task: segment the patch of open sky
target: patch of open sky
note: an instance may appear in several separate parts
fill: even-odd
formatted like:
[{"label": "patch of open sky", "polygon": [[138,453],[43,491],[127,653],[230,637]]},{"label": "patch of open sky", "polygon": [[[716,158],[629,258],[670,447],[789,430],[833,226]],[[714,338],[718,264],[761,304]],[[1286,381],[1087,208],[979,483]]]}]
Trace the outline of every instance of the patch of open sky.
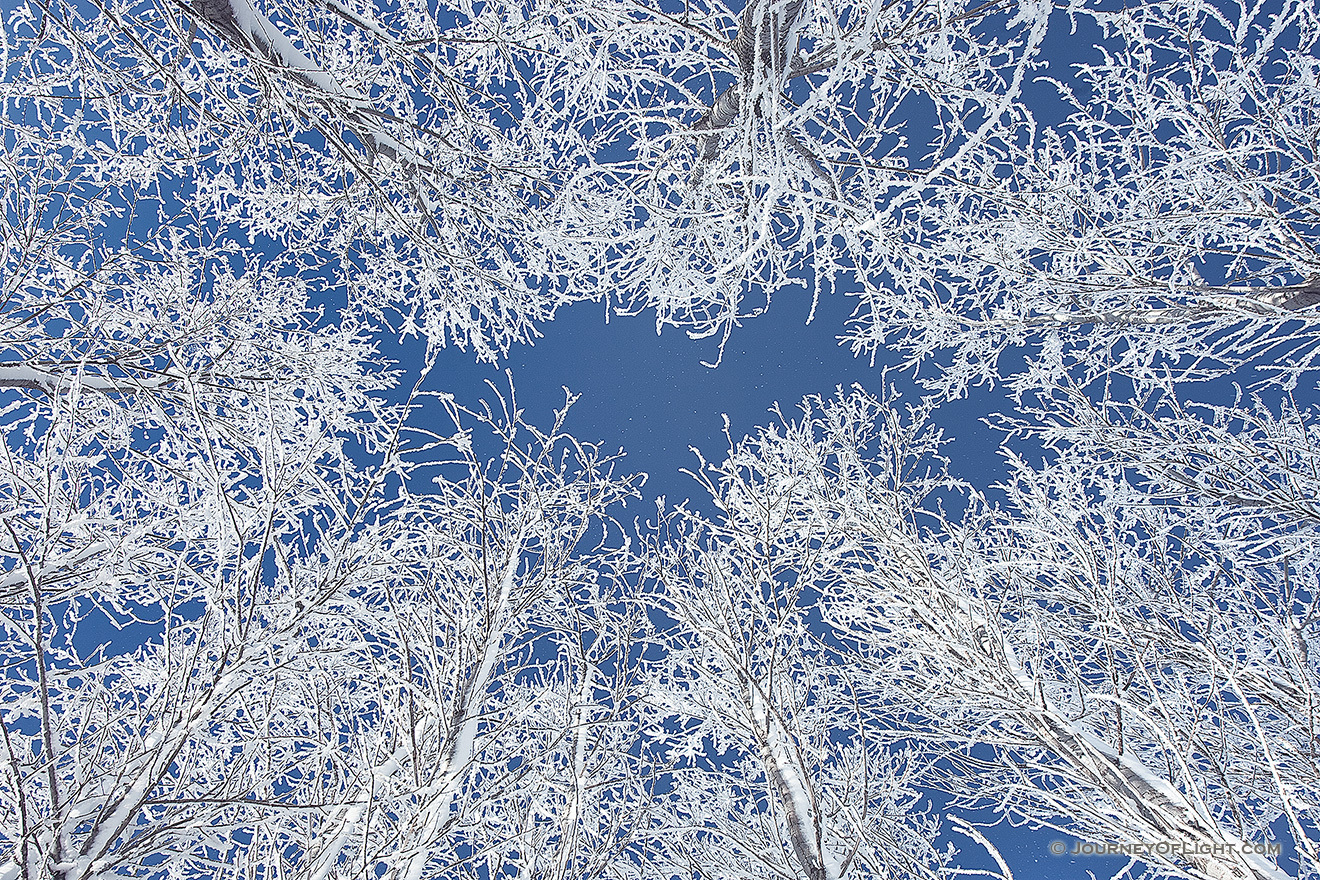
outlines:
[{"label": "patch of open sky", "polygon": [[[510,370],[520,403],[532,424],[546,425],[564,400],[564,386],[580,397],[570,412],[567,427],[578,439],[625,451],[624,470],[647,473],[646,497],[665,496],[671,506],[688,498],[705,509],[705,494],[683,470],[698,467],[694,446],[709,462],[721,461],[728,446],[724,420],[727,415],[729,435],[735,443],[775,418],[770,410],[778,403],[787,418],[797,416],[796,404],[808,395],[832,396],[836,388],[857,385],[879,394],[885,384],[896,384],[914,404],[922,391],[892,368],[900,361],[896,354],[872,363],[855,357],[836,340],[840,329],[850,313],[851,303],[839,296],[822,299],[813,322],[807,323],[810,301],[780,294],[767,313],[736,327],[717,369],[703,365],[717,358],[717,340],[692,340],[672,327],[658,334],[650,316],[612,317],[607,328],[599,304],[579,304],[562,310],[535,344],[514,346],[500,365],[475,365],[470,353],[453,348],[441,351],[426,386],[454,394],[462,402],[494,398],[487,381],[504,391],[508,384],[502,370]],[[979,420],[983,414],[1003,409],[1012,403],[1002,388],[980,388],[962,400],[941,402],[932,419],[951,437],[947,449],[953,474],[983,486],[990,475],[1007,476],[997,450],[1001,433]],[[420,345],[406,344],[399,355],[413,360],[423,355]],[[425,407],[418,418],[428,424]]]}]

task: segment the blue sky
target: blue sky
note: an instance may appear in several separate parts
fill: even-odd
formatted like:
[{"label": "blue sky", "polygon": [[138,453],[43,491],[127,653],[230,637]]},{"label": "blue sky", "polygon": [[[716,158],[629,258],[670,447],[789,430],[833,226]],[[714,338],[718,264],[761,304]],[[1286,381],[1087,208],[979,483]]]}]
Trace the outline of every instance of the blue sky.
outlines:
[{"label": "blue sky", "polygon": [[[530,345],[516,345],[499,365],[476,364],[469,353],[451,347],[441,352],[429,385],[470,402],[489,394],[485,379],[505,387],[504,369],[510,370],[518,397],[533,422],[546,422],[563,400],[563,386],[579,396],[567,426],[579,440],[601,443],[606,450],[625,449],[625,469],[648,473],[647,498],[663,495],[673,504],[684,499],[701,500],[701,488],[679,470],[697,464],[689,447],[697,447],[709,461],[719,461],[726,448],[722,417],[727,414],[734,441],[775,419],[770,410],[777,402],[787,418],[797,415],[796,404],[807,395],[830,396],[836,387],[857,384],[879,394],[885,377],[914,399],[921,393],[908,376],[893,369],[900,359],[872,364],[836,343],[855,301],[843,296],[823,297],[809,325],[810,298],[803,294],[775,296],[768,313],[746,321],[732,333],[718,367],[705,366],[718,358],[718,339],[693,340],[671,327],[657,336],[652,316],[611,317],[606,326],[603,306],[586,302],[561,310],[556,320],[542,327],[543,338]],[[975,389],[970,399],[943,402],[934,416],[951,440],[947,451],[955,474],[986,486],[990,475],[1003,473],[998,449],[1001,433],[980,422],[984,415],[1012,406],[999,387]]]},{"label": "blue sky", "polygon": [[[856,301],[844,295],[823,296],[808,324],[813,305],[808,290],[777,293],[767,313],[748,320],[732,332],[717,369],[704,364],[718,359],[718,339],[693,340],[673,327],[658,335],[652,314],[606,318],[606,306],[589,302],[562,309],[534,345],[517,345],[497,364],[475,364],[472,352],[451,347],[441,352],[425,390],[450,392],[469,407],[490,394],[486,380],[504,389],[508,369],[529,422],[544,426],[563,401],[563,386],[580,395],[566,426],[580,441],[599,442],[605,450],[625,449],[624,470],[649,474],[643,501],[632,514],[645,519],[653,514],[652,499],[663,495],[671,507],[687,498],[704,507],[704,492],[682,469],[695,467],[694,445],[711,461],[720,461],[726,448],[723,427],[726,414],[734,441],[772,420],[776,403],[790,419],[804,395],[828,396],[855,383],[876,393],[887,380],[911,398],[921,393],[908,374],[889,371],[899,358],[858,359],[837,343]],[[1011,412],[1013,404],[1002,388],[982,388],[959,400],[942,402],[932,418],[950,440],[945,450],[952,473],[985,490],[1005,474],[1000,453],[1002,434],[981,421],[992,413]],[[1123,866],[1124,859],[1051,857],[1047,847],[1059,834],[1001,827],[991,833],[1019,878],[1108,876]],[[1045,57],[1057,66],[1078,60],[1090,37],[1068,33],[1066,27],[1054,31]],[[421,345],[384,342],[383,350],[407,369]],[[1188,392],[1200,400],[1227,396],[1232,385],[1228,381]],[[1297,395],[1299,406],[1312,406],[1318,401],[1313,387],[1302,386]],[[1034,100],[1046,101],[1053,89],[1042,84],[1028,91]],[[1043,104],[1035,108],[1040,119],[1050,118]],[[417,421],[425,428],[428,418],[423,410]],[[954,836],[972,852],[975,846]]]}]

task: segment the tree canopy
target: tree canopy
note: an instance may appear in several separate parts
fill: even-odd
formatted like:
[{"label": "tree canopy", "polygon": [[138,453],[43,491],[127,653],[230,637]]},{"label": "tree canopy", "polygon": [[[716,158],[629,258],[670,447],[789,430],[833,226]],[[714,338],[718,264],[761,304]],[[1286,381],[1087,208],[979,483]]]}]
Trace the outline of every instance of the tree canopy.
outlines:
[{"label": "tree canopy", "polygon": [[[416,2],[412,0],[22,0],[3,19],[3,267],[0,271],[0,669],[0,879],[221,876],[339,878],[997,877],[1012,880],[991,826],[1003,820],[1124,848],[1149,876],[1240,880],[1320,875],[1320,535],[1316,382],[1320,286],[1316,217],[1320,18],[1306,0],[1103,2],[684,2]],[[455,399],[431,367],[447,345],[492,363],[546,331],[560,307],[588,300],[725,344],[779,296],[857,300],[839,340],[863,360],[893,350],[904,364],[875,388],[825,392],[692,468],[704,500],[640,506],[646,478],[570,432],[571,392],[543,426],[526,417],[511,380],[479,402]],[[1000,415],[1008,477],[995,485],[974,484],[945,460],[938,405],[986,382],[1009,386],[1016,405]],[[421,337],[421,364],[397,364],[381,352],[395,338]],[[1205,379],[1248,384],[1231,402],[1197,397]]]}]

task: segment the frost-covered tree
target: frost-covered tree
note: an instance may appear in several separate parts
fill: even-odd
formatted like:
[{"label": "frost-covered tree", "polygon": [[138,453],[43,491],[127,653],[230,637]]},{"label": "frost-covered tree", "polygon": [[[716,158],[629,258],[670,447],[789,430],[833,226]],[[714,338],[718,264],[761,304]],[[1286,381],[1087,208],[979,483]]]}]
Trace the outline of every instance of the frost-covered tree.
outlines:
[{"label": "frost-covered tree", "polygon": [[[1319,686],[1315,535],[1271,526],[1275,512],[1255,510],[1259,535],[1251,535],[1252,510],[1238,505],[1226,519],[1177,505],[1126,471],[1121,462],[1062,450],[1050,465],[1033,469],[1016,459],[999,508],[972,492],[959,516],[946,513],[931,493],[941,485],[936,436],[859,393],[826,403],[808,401],[804,420],[764,431],[740,447],[719,473],[743,469],[746,506],[726,506],[731,532],[743,509],[761,511],[719,568],[712,559],[690,578],[728,590],[725,573],[774,554],[814,563],[791,568],[812,575],[795,594],[767,580],[729,605],[730,649],[748,650],[759,619],[803,621],[759,628],[783,638],[826,639],[852,657],[842,681],[854,702],[830,700],[836,711],[861,715],[879,745],[900,743],[930,757],[918,779],[953,796],[952,807],[996,810],[1008,818],[1061,830],[1093,842],[1152,846],[1136,858],[1158,875],[1194,878],[1283,877],[1275,858],[1251,849],[1283,832],[1296,845],[1302,876],[1315,876],[1317,861],[1313,815],[1317,799],[1315,695]],[[1270,449],[1263,432],[1235,431],[1239,443]],[[1303,481],[1314,459],[1293,458]],[[781,646],[778,661],[791,667],[795,653]],[[711,649],[707,675],[720,672]],[[804,741],[797,758],[816,755]]]},{"label": "frost-covered tree", "polygon": [[521,423],[515,409],[468,411],[443,399],[456,433],[431,439],[455,453],[431,491],[410,495],[365,532],[378,568],[346,591],[338,615],[325,619],[341,646],[338,667],[323,672],[330,681],[342,678],[364,704],[338,721],[357,775],[338,815],[290,823],[267,859],[301,838],[307,853],[289,867],[307,876],[314,865],[344,877],[367,873],[389,878],[525,876],[556,879],[639,876],[642,864],[637,855],[650,821],[645,779],[635,768],[637,745],[635,651],[648,629],[643,611],[623,587],[634,562],[609,512],[635,490],[631,482],[610,477],[611,460],[562,433],[564,411],[545,433]]},{"label": "frost-covered tree", "polygon": [[[231,0],[33,3],[9,12],[4,66],[12,179],[68,189],[80,180],[101,216],[147,209],[157,217],[138,226],[220,231],[233,253],[275,249],[306,255],[299,272],[400,330],[473,347],[480,358],[494,358],[569,303],[592,299],[700,334],[725,334],[783,289],[846,293],[862,300],[846,339],[860,355],[897,345],[912,361],[951,360],[934,381],[949,394],[998,376],[1001,353],[1017,345],[1061,346],[1064,368],[1085,379],[1111,363],[1139,378],[1157,364],[1192,375],[1254,361],[1292,378],[1311,369],[1319,264],[1314,252],[1315,13],[1304,0],[1256,4],[1169,0],[1116,11],[1077,3],[1057,12],[1039,3],[812,2],[690,3],[585,2],[425,4]],[[1047,25],[1078,28],[1077,40],[1099,44],[1082,64],[1042,56]],[[1054,122],[1035,77],[1054,81],[1066,121]],[[140,246],[134,242],[73,263],[83,271]],[[59,157],[44,173],[33,169],[36,156]]]},{"label": "frost-covered tree", "polygon": [[[372,504],[383,472],[354,462],[379,456],[390,446],[389,413],[369,397],[391,381],[350,357],[371,352],[355,335],[290,326],[251,330],[249,314],[214,315],[199,296],[174,326],[170,306],[187,304],[186,291],[129,291],[121,302],[82,301],[101,312],[13,312],[0,409],[5,443],[0,479],[4,515],[0,546],[0,637],[3,641],[4,771],[0,791],[0,871],[8,877],[84,877],[114,870],[166,869],[180,860],[211,864],[252,830],[258,816],[319,798],[319,783],[302,778],[327,746],[308,733],[307,709],[283,698],[302,670],[319,662],[315,642],[304,625],[356,570],[339,546]],[[43,338],[34,324],[70,329],[70,334]],[[355,407],[375,408],[380,419],[352,415]]]},{"label": "frost-covered tree", "polygon": [[945,877],[957,875],[948,853],[934,844],[939,829],[914,782],[920,762],[896,745],[874,682],[855,647],[823,622],[821,600],[834,584],[845,584],[858,561],[858,544],[835,512],[814,502],[836,464],[816,457],[823,444],[813,429],[857,431],[849,437],[832,436],[841,448],[913,440],[889,433],[898,423],[876,425],[873,400],[855,395],[826,410],[825,423],[787,425],[731,447],[726,462],[703,466],[697,477],[710,494],[717,514],[710,518],[684,506],[663,516],[651,552],[650,590],[672,626],[665,632],[664,655],[645,667],[653,687],[646,745],[666,771],[667,792],[657,803],[666,813],[651,859],[662,873],[739,878]]},{"label": "frost-covered tree", "polygon": [[[223,231],[228,247],[305,253],[301,271],[402,330],[474,347],[490,359],[571,301],[606,298],[619,311],[654,310],[658,325],[679,324],[696,333],[726,332],[778,289],[806,285],[814,290],[872,284],[877,271],[862,223],[890,188],[928,177],[1007,122],[1043,33],[1048,7],[1029,4],[828,3],[644,4],[633,2],[426,4],[229,0],[23,3],[6,16],[5,99],[17,176],[38,189],[35,156],[57,156],[64,167],[44,179],[84,182],[111,213],[132,202],[157,214],[153,227],[182,210],[200,228]],[[154,205],[128,193],[156,192]]]},{"label": "frost-covered tree", "polygon": [[1312,540],[1320,523],[1320,465],[1320,441],[1313,408],[1300,407],[1290,396],[1271,408],[1259,394],[1227,404],[1197,404],[1180,399],[1177,386],[1167,382],[1127,401],[1090,395],[1076,385],[1060,385],[1033,399],[1013,419],[1001,419],[1002,426],[1024,436],[1033,436],[1048,448],[1064,450],[1069,457],[1124,467],[1154,503],[1175,506],[1183,517],[1209,517],[1226,540],[1241,541],[1241,551],[1268,552],[1276,540]]},{"label": "frost-covered tree", "polygon": [[[57,263],[88,284],[142,264],[175,265],[180,245],[204,237],[228,270],[277,252],[292,256],[284,270],[322,289],[324,301],[352,304],[367,315],[392,314],[404,331],[475,346],[483,356],[529,334],[531,322],[550,317],[555,299],[531,293],[515,241],[532,240],[517,211],[520,158],[501,166],[500,152],[515,157],[488,106],[446,108],[445,95],[457,85],[441,70],[433,94],[410,92],[387,62],[397,50],[426,66],[425,49],[363,42],[377,39],[369,22],[340,6],[268,10],[275,20],[248,3],[100,3],[22,4],[5,12],[4,74],[6,195],[14,236],[6,236],[11,283],[36,284],[49,236],[64,235]],[[418,206],[439,196],[415,183],[422,173],[445,190],[443,216]],[[427,129],[412,102],[451,118],[443,133]],[[438,154],[427,159],[411,146],[424,133]],[[449,150],[450,137],[481,141],[477,147]],[[82,250],[65,239],[75,226],[87,234]],[[499,76],[478,59],[470,63],[481,77]],[[439,26],[427,16],[418,27],[434,35]],[[406,105],[377,98],[383,87]],[[417,16],[401,10],[398,21],[417,24]],[[57,297],[78,285],[51,284]],[[404,30],[401,41],[419,39],[421,33]],[[466,134],[456,129],[459,118],[472,123]]]},{"label": "frost-covered tree", "polygon": [[947,393],[999,377],[1001,354],[1017,345],[1039,350],[1047,374],[1031,376],[1033,385],[1065,372],[1084,383],[1112,368],[1139,380],[1166,369],[1182,376],[1210,375],[1248,363],[1289,384],[1316,368],[1320,283],[1315,192],[1320,163],[1315,144],[1320,126],[1320,74],[1316,54],[1320,23],[1311,2],[1250,3],[1172,0],[1115,9],[1070,7],[1076,44],[1096,43],[1092,50],[1071,55],[1072,68],[1048,67],[1036,95],[1042,101],[1048,81],[1063,102],[1063,122],[1046,126],[1030,105],[1018,109],[1018,126],[966,153],[928,185],[894,193],[866,223],[889,283],[869,290],[848,340],[859,353],[897,344],[915,363],[934,356],[948,366],[929,380]]},{"label": "frost-covered tree", "polygon": [[968,806],[988,807],[1091,840],[1151,847],[1135,856],[1158,873],[1188,877],[1287,877],[1259,846],[1282,835],[1296,844],[1302,876],[1315,875],[1317,842],[1310,816],[1320,781],[1315,764],[1316,616],[1314,537],[1266,543],[1174,506],[1162,504],[1123,477],[1122,465],[1065,455],[1044,470],[1017,463],[1006,491],[1010,513],[972,517],[949,527],[938,553],[927,551],[932,576],[916,582],[895,579],[875,604],[889,612],[861,629],[898,648],[890,668],[913,683],[938,724],[933,741],[957,734],[967,752],[938,783]]},{"label": "frost-covered tree", "polygon": [[[396,379],[357,320],[308,303],[325,288],[298,275],[297,254],[240,253],[199,215],[163,216],[164,191],[96,183],[73,148],[67,153],[10,152],[0,383],[0,511],[0,646],[4,741],[0,779],[0,877],[195,876],[259,868],[321,878],[353,875],[364,860],[404,876],[466,876],[493,862],[549,866],[562,877],[608,861],[630,844],[612,832],[630,813],[596,804],[646,804],[619,787],[637,775],[600,769],[626,761],[626,664],[629,610],[604,599],[627,552],[596,550],[604,514],[631,486],[608,475],[609,462],[561,431],[532,432],[515,412],[466,414],[451,402],[433,407],[455,425],[442,439],[400,433],[408,408],[385,402]],[[410,470],[448,447],[455,459],[432,493],[418,491]]]},{"label": "frost-covered tree", "polygon": [[610,462],[555,428],[544,433],[528,428],[514,411],[469,413],[446,402],[454,433],[426,440],[456,453],[433,492],[407,492],[410,451],[399,446],[398,422],[364,416],[356,439],[318,419],[313,382],[297,375],[289,400],[275,376],[215,399],[184,381],[183,403],[144,390],[82,387],[75,373],[7,405],[2,603],[4,746],[0,793],[0,873],[9,878],[194,875],[269,870],[306,877],[356,876],[363,868],[396,877],[479,876],[511,866],[553,877],[588,876],[627,856],[647,802],[630,788],[641,777],[627,770],[634,733],[629,656],[638,613],[615,588],[630,558],[607,520],[607,511],[633,488],[609,475]]}]

